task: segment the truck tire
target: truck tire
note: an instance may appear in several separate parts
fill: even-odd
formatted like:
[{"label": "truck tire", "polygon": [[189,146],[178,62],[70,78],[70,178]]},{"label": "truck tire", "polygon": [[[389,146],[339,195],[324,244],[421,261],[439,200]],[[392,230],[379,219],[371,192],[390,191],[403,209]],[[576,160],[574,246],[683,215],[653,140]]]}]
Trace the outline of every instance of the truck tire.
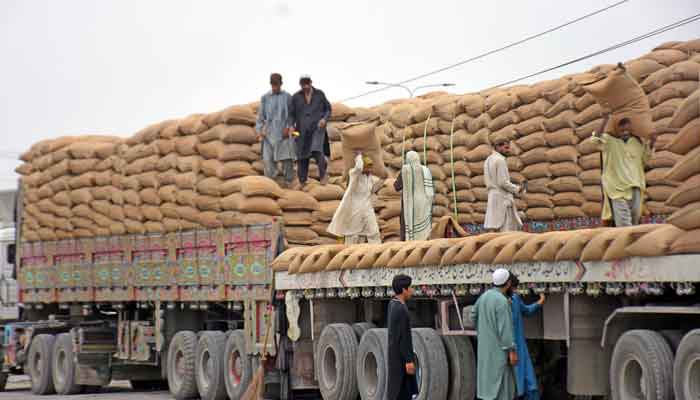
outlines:
[{"label": "truck tire", "polygon": [[195,365],[197,338],[195,333],[191,331],[180,331],[174,335],[169,345],[167,362],[168,378],[168,384],[170,392],[177,400],[182,400],[196,398],[198,395],[195,376]]},{"label": "truck tire", "polygon": [[69,395],[81,393],[85,387],[76,383],[75,375],[76,367],[75,357],[73,351],[73,346],[72,335],[69,333],[61,333],[55,337],[52,358],[52,377],[56,393],[60,395]]},{"label": "truck tire", "polygon": [[355,333],[358,343],[361,341],[362,337],[366,331],[377,328],[378,327],[374,324],[370,322],[360,322],[362,323],[358,323],[352,324],[352,328]]},{"label": "truck tire", "polygon": [[45,334],[39,334],[32,341],[30,349],[28,354],[27,361],[28,370],[31,381],[31,390],[33,394],[42,395],[52,394],[55,392],[51,373],[53,349],[55,338],[53,335]]},{"label": "truck tire", "polygon": [[673,380],[675,396],[675,400],[694,400],[700,398],[700,329],[695,329],[684,336],[677,350],[673,370]]},{"label": "truck tire", "polygon": [[419,392],[415,400],[447,400],[449,379],[447,358],[444,345],[441,338],[434,329],[428,328],[416,328],[412,330],[412,337],[414,352],[416,356],[416,373],[418,384]]},{"label": "truck tire", "polygon": [[359,392],[362,400],[383,400],[385,396],[387,375],[386,369],[387,363],[387,329],[371,329],[363,335],[358,348],[356,363],[356,373]]},{"label": "truck tire", "polygon": [[447,400],[474,400],[476,393],[476,359],[471,341],[468,336],[442,336],[443,343],[445,348],[449,369],[449,379]]},{"label": "truck tire", "polygon": [[614,349],[610,369],[610,380],[612,400],[622,400],[638,398],[653,400],[673,400],[673,383],[672,379],[673,361],[673,356],[670,346],[660,333],[648,330],[630,330],[622,335],[618,340]]},{"label": "truck tire", "polygon": [[245,332],[241,330],[235,330],[229,336],[226,342],[224,352],[225,356],[224,363],[224,380],[227,394],[232,399],[239,399],[244,393],[251,382],[253,375],[253,369],[252,360],[247,353]]},{"label": "truck tire", "polygon": [[226,387],[224,381],[224,350],[226,342],[226,336],[224,332],[214,331],[205,331],[200,336],[197,348],[195,369],[197,385],[201,399],[204,400],[222,400],[227,399]]},{"label": "truck tire", "polygon": [[319,338],[314,359],[315,371],[322,397],[328,400],[357,400],[358,392],[356,373],[356,358],[358,347],[358,342],[355,331],[351,325],[338,323],[340,324],[328,324],[323,330]]}]

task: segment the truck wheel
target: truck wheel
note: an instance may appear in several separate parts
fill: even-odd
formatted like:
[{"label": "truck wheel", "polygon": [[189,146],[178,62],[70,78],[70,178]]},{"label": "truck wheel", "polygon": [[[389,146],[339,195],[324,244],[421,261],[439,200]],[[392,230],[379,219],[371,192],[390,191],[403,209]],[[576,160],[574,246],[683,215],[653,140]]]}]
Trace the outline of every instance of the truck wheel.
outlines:
[{"label": "truck wheel", "polygon": [[416,374],[418,384],[419,392],[415,400],[446,400],[448,392],[448,364],[444,346],[441,338],[434,329],[426,328],[414,328],[412,332],[413,345],[417,363]]},{"label": "truck wheel", "polygon": [[470,338],[466,336],[442,336],[443,343],[445,348],[449,369],[449,379],[447,400],[473,400],[476,395],[476,362],[473,347]]},{"label": "truck wheel", "polygon": [[676,400],[691,400],[700,399],[700,329],[696,329],[686,334],[683,338],[676,353],[675,361],[673,370],[674,378],[674,390]]},{"label": "truck wheel", "polygon": [[672,374],[673,366],[673,355],[669,345],[661,334],[648,330],[631,330],[622,335],[617,342],[614,349],[610,369],[610,379],[612,400],[621,400],[642,398],[652,400],[669,400],[673,398]]},{"label": "truck wheel", "polygon": [[329,324],[323,329],[317,345],[314,363],[320,391],[324,399],[343,400],[356,400],[358,395],[357,381],[355,371],[358,343],[355,330],[349,324]]},{"label": "truck wheel", "polygon": [[27,359],[27,363],[29,374],[31,381],[31,390],[33,394],[42,395],[52,394],[55,392],[51,373],[53,349],[55,338],[53,335],[45,334],[40,334],[33,338]]},{"label": "truck wheel", "polygon": [[360,322],[362,323],[358,323],[352,324],[352,328],[355,333],[358,343],[362,338],[362,337],[366,331],[377,328],[378,327],[374,324],[370,322]]},{"label": "truck wheel", "polygon": [[56,393],[60,395],[70,395],[82,392],[83,386],[76,383],[75,375],[76,365],[73,349],[72,335],[69,333],[62,333],[56,336],[52,356],[52,377],[54,384]]},{"label": "truck wheel", "polygon": [[364,334],[359,344],[356,362],[356,373],[359,392],[362,400],[381,400],[385,397],[387,374],[386,370],[387,360],[387,344],[388,338],[386,329],[371,329]]},{"label": "truck wheel", "polygon": [[195,333],[191,331],[179,331],[171,340],[168,351],[168,383],[171,394],[178,400],[182,400],[196,398],[198,395],[195,376],[195,367],[196,347],[197,339]]},{"label": "truck wheel", "polygon": [[197,348],[196,362],[195,366],[197,385],[202,400],[223,400],[227,398],[226,389],[224,381],[224,350],[226,342],[226,336],[224,332],[214,331],[205,331],[200,336]]},{"label": "truck wheel", "polygon": [[253,374],[252,358],[248,356],[246,346],[246,337],[244,331],[240,330],[235,330],[229,336],[226,342],[224,353],[225,357],[224,362],[224,377],[225,385],[228,396],[232,399],[240,399],[251,382]]}]

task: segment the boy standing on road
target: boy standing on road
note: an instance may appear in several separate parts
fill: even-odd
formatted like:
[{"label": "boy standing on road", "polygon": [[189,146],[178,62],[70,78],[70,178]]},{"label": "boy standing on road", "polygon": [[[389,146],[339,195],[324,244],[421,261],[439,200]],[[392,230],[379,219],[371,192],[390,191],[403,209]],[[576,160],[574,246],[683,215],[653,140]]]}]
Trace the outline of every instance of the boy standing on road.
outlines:
[{"label": "boy standing on road", "polygon": [[401,274],[393,277],[392,288],[396,295],[390,302],[388,308],[388,330],[387,381],[386,400],[411,400],[413,395],[418,393],[415,374],[416,372],[410,324],[410,317],[406,302],[412,297],[414,290],[411,286],[412,279],[408,276]]}]

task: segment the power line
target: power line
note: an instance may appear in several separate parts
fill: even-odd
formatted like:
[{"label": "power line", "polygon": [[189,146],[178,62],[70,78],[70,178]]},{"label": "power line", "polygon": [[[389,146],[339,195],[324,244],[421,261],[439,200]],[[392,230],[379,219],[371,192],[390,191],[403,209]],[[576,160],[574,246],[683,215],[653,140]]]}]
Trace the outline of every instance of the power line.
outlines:
[{"label": "power line", "polygon": [[[417,76],[397,83],[399,84],[405,84],[466,64],[519,45],[548,34],[596,15],[621,5],[628,2],[630,0],[623,0],[608,6],[600,9],[539,33],[535,34],[493,50],[483,53],[465,60],[437,69]],[[392,87],[383,87],[376,89],[354,96],[341,100],[343,102],[355,99],[386,90]]]},{"label": "power line", "polygon": [[700,20],[700,14],[695,15],[678,21],[642,35],[636,37],[609,47],[589,54],[566,62],[553,67],[547,68],[525,76],[505,82],[493,87],[496,88],[511,85],[518,82],[573,64],[617,49],[623,47],[680,27],[696,21]]}]

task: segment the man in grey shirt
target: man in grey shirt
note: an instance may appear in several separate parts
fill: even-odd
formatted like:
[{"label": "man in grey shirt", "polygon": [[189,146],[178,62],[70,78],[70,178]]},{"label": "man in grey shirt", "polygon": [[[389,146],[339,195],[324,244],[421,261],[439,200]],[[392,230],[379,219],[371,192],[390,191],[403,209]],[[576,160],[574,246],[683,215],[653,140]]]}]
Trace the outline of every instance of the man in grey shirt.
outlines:
[{"label": "man in grey shirt", "polygon": [[291,188],[297,186],[295,182],[294,163],[296,156],[294,140],[291,134],[289,108],[291,100],[291,95],[281,89],[282,83],[282,76],[276,72],[270,75],[271,90],[262,96],[255,128],[259,138],[262,142],[262,154],[264,165],[264,175],[274,180],[278,174],[278,162],[282,162],[284,177],[284,186]]}]

